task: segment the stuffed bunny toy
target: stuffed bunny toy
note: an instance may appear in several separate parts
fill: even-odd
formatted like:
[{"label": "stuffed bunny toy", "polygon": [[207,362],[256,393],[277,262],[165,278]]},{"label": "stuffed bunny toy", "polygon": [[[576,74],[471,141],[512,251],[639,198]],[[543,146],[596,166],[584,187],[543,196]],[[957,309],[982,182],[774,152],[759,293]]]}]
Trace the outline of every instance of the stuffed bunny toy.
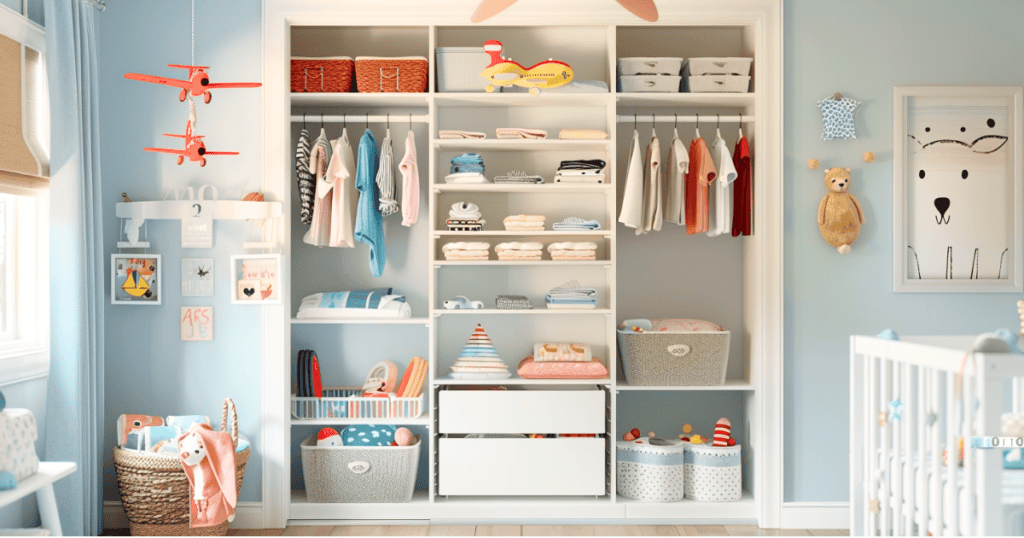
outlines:
[{"label": "stuffed bunny toy", "polygon": [[233,521],[237,502],[234,448],[230,436],[227,432],[215,432],[208,425],[199,423],[178,439],[178,453],[192,488],[193,493],[190,505],[190,527],[207,527]]}]

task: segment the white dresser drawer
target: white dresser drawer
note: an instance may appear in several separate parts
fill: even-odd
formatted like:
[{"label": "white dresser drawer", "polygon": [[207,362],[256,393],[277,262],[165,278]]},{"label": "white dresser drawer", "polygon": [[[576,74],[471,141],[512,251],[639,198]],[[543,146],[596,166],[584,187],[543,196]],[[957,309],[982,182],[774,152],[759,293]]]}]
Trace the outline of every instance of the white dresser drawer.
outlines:
[{"label": "white dresser drawer", "polygon": [[516,439],[440,438],[438,448],[438,495],[515,496],[599,496],[605,494],[605,438]]},{"label": "white dresser drawer", "polygon": [[604,433],[606,429],[606,394],[604,390],[440,390],[438,404],[439,434],[500,433],[552,433],[557,434],[580,433]]}]

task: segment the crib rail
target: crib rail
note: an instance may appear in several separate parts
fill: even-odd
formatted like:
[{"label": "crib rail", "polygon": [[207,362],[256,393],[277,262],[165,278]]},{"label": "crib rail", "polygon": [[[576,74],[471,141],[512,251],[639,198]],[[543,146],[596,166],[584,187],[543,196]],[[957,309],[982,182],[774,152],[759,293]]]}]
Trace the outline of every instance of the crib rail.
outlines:
[{"label": "crib rail", "polygon": [[[1001,475],[1003,451],[970,449],[971,437],[1000,435],[1004,381],[1015,378],[1014,407],[1019,407],[1020,377],[1024,375],[1024,360],[1018,355],[991,353],[968,353],[975,337],[911,337],[896,341],[852,335],[850,349],[851,535],[885,536],[998,535],[1002,533]],[[958,447],[962,438],[964,445],[962,463]]]}]

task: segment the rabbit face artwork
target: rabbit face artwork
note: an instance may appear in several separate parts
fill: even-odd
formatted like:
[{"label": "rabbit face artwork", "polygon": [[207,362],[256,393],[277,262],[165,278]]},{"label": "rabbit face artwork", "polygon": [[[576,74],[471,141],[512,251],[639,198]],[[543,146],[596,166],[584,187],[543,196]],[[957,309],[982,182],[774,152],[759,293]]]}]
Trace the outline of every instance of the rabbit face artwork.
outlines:
[{"label": "rabbit face artwork", "polygon": [[1004,279],[1008,277],[1010,232],[1006,224],[1011,215],[1013,201],[1008,190],[1013,174],[1005,106],[972,107],[917,107],[908,114],[908,164],[906,180],[912,209],[908,221],[908,277],[912,279]]}]

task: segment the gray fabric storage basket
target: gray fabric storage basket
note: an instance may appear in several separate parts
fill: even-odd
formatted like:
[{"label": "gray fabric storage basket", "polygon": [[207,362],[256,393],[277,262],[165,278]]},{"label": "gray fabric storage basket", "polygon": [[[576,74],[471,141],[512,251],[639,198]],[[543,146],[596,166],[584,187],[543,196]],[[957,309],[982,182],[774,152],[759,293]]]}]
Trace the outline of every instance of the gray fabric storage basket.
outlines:
[{"label": "gray fabric storage basket", "polygon": [[642,386],[724,386],[729,354],[730,331],[696,331],[692,332],[658,331],[635,332],[627,328],[618,330],[618,346],[627,384]]},{"label": "gray fabric storage basket", "polygon": [[303,473],[308,501],[314,503],[410,503],[414,491],[419,462],[420,442],[410,446],[339,447],[316,447],[317,435],[313,434],[300,444]]}]

